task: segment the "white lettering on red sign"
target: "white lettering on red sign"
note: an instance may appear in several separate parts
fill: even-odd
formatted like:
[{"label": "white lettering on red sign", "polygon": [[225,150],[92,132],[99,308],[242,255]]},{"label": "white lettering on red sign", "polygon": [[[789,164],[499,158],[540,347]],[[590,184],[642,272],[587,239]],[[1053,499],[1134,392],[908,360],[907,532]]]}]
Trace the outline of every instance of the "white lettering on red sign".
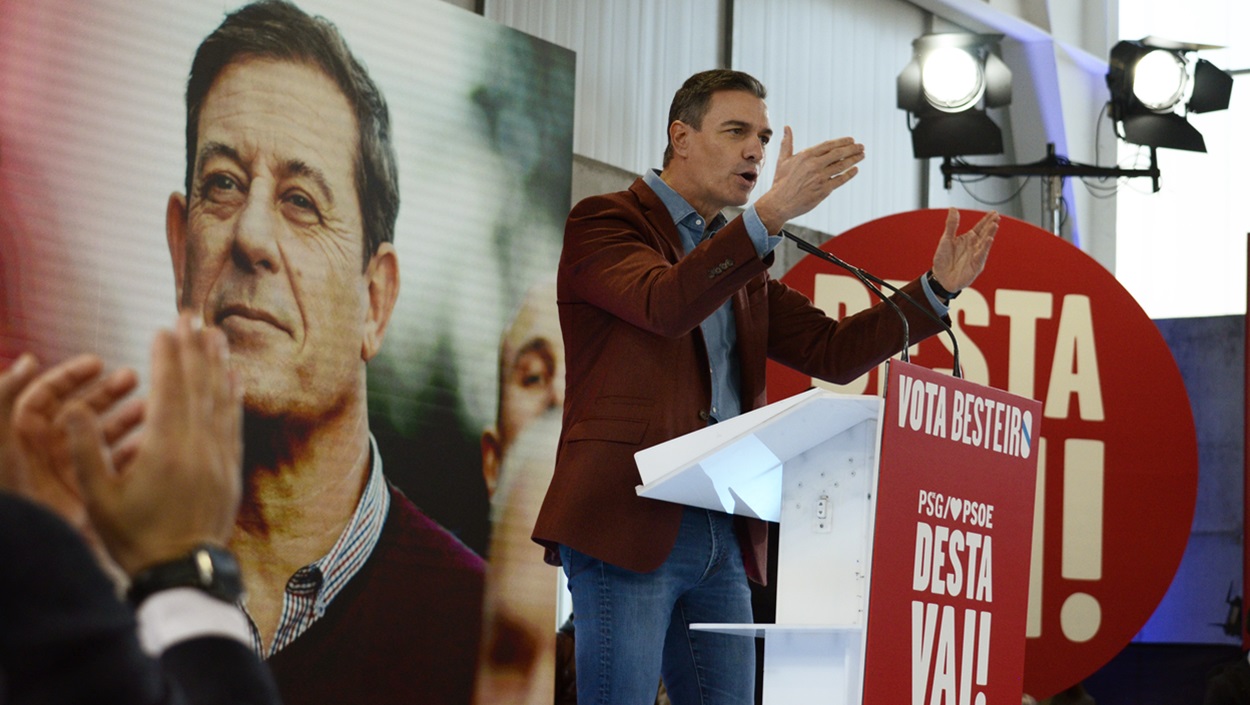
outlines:
[{"label": "white lettering on red sign", "polygon": [[948,395],[946,387],[932,382],[923,382],[900,374],[897,417],[899,427],[1005,454],[1013,457],[1030,458],[1032,451],[1034,422],[1032,412],[1004,402],[987,399],[971,393],[954,390]]}]

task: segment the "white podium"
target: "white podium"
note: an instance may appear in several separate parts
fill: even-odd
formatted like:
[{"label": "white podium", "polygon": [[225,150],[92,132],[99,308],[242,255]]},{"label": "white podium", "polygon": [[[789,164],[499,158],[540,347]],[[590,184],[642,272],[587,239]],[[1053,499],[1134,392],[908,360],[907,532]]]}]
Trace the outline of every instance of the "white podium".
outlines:
[{"label": "white podium", "polygon": [[1041,406],[1038,402],[905,363],[889,361],[885,399],[812,390],[637,453],[642,496],[779,522],[776,624],[699,624],[693,628],[765,638],[764,704],[957,703],[961,705],[1018,702],[1021,693]]},{"label": "white podium", "polygon": [[846,396],[815,389],[637,453],[636,458],[643,484],[636,490],[642,496],[780,522],[776,624],[696,624],[692,628],[765,638],[764,704],[805,702],[860,703],[862,689],[876,481],[883,401],[880,397]]}]

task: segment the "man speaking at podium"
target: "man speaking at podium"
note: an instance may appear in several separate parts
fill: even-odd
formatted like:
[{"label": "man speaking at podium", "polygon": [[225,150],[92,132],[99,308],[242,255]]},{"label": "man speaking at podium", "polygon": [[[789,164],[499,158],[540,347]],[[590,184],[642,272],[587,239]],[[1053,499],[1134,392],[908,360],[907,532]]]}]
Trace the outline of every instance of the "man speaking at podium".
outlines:
[{"label": "man speaking at podium", "polygon": [[[785,129],[772,188],[730,222],[719,211],[746,204],[762,169],[771,130],[761,82],[739,71],[715,70],[692,75],[675,95],[670,111],[663,170],[649,172],[622,192],[588,198],[573,208],[567,223],[556,288],[567,365],[566,398],[556,469],[532,536],[568,576],[574,604],[579,703],[651,703],[661,675],[673,704],[753,702],[756,649],[752,639],[688,630],[693,622],[751,623],[749,578],[763,583],[766,568],[767,523],[636,496],[635,452],[765,404],[765,360],[769,357],[817,378],[843,383],[862,375],[903,347],[903,327],[897,314],[883,303],[839,322],[828,317],[804,296],[767,276],[783,224],[809,211],[855,176],[865,148],[850,138],[832,139],[795,154],[790,129]],[[957,237],[958,213],[951,209],[929,273],[902,289],[944,317],[950,298],[972,282],[984,266],[999,220],[992,212],[969,231]],[[902,300],[914,343],[941,330],[924,314]]]}]

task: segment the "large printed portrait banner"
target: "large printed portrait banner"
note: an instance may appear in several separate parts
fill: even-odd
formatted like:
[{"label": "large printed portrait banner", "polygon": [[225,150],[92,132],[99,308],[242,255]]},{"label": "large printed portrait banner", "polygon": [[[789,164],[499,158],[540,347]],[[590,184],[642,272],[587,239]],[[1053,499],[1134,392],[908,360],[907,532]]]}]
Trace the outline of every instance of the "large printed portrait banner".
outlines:
[{"label": "large printed portrait banner", "polygon": [[[1003,217],[985,273],[952,303],[951,314],[967,380],[1042,402],[1041,435],[1036,447],[1038,474],[1026,629],[1025,692],[1042,699],[1082,680],[1117,654],[1142,628],[1171,583],[1188,539],[1197,491],[1197,444],[1188,397],[1175,363],[1157,328],[1114,277],[1079,249],[1028,223]],[[857,227],[827,242],[822,248],[879,276],[900,284],[925,272],[947,214],[939,209],[896,214]],[[856,280],[810,257],[798,263],[781,280],[807,294],[830,315],[842,316],[869,306],[870,296]],[[951,343],[942,335],[912,348],[912,363],[938,370],[952,368]],[[770,362],[769,396],[776,400],[809,388],[813,380]],[[853,393],[878,392],[885,382],[879,369],[838,390]],[[975,222],[981,213],[961,212],[963,227]]]},{"label": "large printed portrait banner", "polygon": [[[447,565],[479,577],[445,604],[431,598],[420,608],[448,631],[424,638],[465,657],[452,669],[420,674],[428,661],[381,637],[322,652],[316,671],[351,661],[404,664],[408,687],[392,696],[439,701],[422,679],[441,684],[469,673],[460,703],[472,698],[474,664],[483,643],[478,702],[523,702],[532,689],[549,702],[554,661],[556,572],[527,538],[551,470],[563,390],[563,360],[552,285],[570,198],[574,54],[438,0],[296,0],[297,9],[330,22],[388,106],[398,205],[391,254],[370,260],[369,234],[383,211],[379,173],[368,171],[359,112],[314,58],[236,60],[208,85],[191,146],[185,97],[196,48],[244,2],[10,0],[0,15],[0,340],[0,366],[27,349],[49,364],[83,351],[97,352],[108,365],[147,369],[147,348],[157,328],[170,326],[179,307],[194,308],[227,330],[234,361],[247,366],[249,419],[272,423],[273,438],[315,437],[333,415],[357,402],[356,378],[367,395],[368,430],[377,443],[360,447],[361,466],[382,470],[381,492],[390,507],[378,546],[389,546],[399,506],[414,505],[408,520],[456,542],[402,563],[414,576]],[[334,603],[392,594],[416,603],[432,580],[412,580],[413,591],[385,586],[369,557],[356,568],[350,546],[341,547],[351,579],[313,612],[335,617]],[[326,618],[286,645],[261,622],[259,640],[275,666],[308,654],[348,622]],[[509,581],[507,592],[482,587],[481,571],[500,573],[487,583]],[[292,24],[279,20],[275,34],[298,48],[310,45],[285,36]],[[325,486],[354,504],[362,489]],[[379,281],[398,285],[392,308]],[[488,593],[483,637],[478,603]],[[331,584],[333,568],[312,582]],[[285,692],[288,704],[311,701]]]}]

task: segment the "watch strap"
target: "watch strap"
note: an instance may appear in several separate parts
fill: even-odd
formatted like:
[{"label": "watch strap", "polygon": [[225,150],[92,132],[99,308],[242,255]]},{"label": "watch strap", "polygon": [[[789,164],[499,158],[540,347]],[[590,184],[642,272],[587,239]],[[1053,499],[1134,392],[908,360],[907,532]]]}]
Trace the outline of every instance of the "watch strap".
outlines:
[{"label": "watch strap", "polygon": [[146,568],[135,575],[127,592],[127,599],[136,608],[148,597],[160,591],[181,587],[196,588],[215,598],[231,603],[235,602],[244,594],[238,561],[230,551],[222,547],[203,543],[184,556]]},{"label": "watch strap", "polygon": [[932,292],[939,298],[948,303],[959,295],[962,290],[951,292],[945,289],[937,280],[933,271],[929,270],[926,276],[927,281]]}]

